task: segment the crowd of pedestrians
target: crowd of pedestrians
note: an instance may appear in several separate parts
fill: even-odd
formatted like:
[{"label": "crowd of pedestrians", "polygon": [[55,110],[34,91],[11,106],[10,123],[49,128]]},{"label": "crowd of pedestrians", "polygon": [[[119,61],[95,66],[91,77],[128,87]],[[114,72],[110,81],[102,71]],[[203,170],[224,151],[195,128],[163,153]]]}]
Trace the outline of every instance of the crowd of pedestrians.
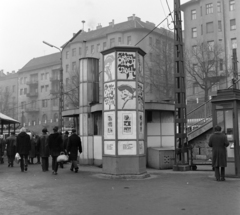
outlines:
[{"label": "crowd of pedestrians", "polygon": [[58,130],[59,127],[55,126],[52,133],[48,135],[48,131],[45,127],[42,131],[42,134],[38,136],[34,133],[28,134],[25,127],[20,129],[20,132],[17,136],[13,131],[11,134],[6,140],[0,137],[0,163],[4,163],[4,152],[6,151],[8,162],[8,167],[13,167],[16,154],[18,153],[20,157],[20,165],[21,172],[27,172],[30,164],[34,164],[35,157],[37,160],[36,164],[41,164],[42,170],[44,172],[49,171],[49,158],[52,158],[51,168],[52,170],[52,174],[57,175],[59,166],[63,168],[63,162],[56,161],[59,155],[64,154],[69,157],[69,163],[71,160],[71,166],[70,170],[77,173],[79,168],[77,162],[78,152],[82,153],[81,139],[76,133],[76,129],[72,129],[72,133],[70,136],[67,130],[63,136]]}]

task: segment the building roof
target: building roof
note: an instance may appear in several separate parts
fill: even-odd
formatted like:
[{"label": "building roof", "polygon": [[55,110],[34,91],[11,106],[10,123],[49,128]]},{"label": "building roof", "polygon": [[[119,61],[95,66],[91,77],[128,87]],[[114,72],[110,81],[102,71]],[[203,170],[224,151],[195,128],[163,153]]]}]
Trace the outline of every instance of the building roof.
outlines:
[{"label": "building roof", "polygon": [[0,118],[1,124],[18,123],[20,123],[20,122],[4,114],[0,113]]},{"label": "building roof", "polygon": [[182,11],[188,6],[195,3],[199,2],[201,0],[191,0],[183,4],[181,4],[181,9]]},{"label": "building roof", "polygon": [[135,29],[144,29],[148,31],[154,29],[154,30],[153,32],[155,32],[159,34],[164,34],[164,31],[167,29],[161,28],[156,28],[155,30],[155,24],[147,21],[148,22],[142,22],[140,18],[133,16],[135,17],[130,17],[129,16],[128,21],[116,24],[115,25],[114,21],[111,23],[109,23],[109,26],[103,27],[99,27],[99,28],[95,30],[91,30],[87,32],[85,31],[83,31],[76,36],[75,34],[75,38],[70,42],[73,43],[87,41],[89,41],[105,37],[109,34],[119,32],[127,31]]},{"label": "building roof", "polygon": [[18,71],[19,72],[25,72],[33,70],[39,69],[56,65],[61,64],[60,56],[60,52],[59,52],[57,53],[56,53],[40,57],[34,58],[27,63],[23,68]]}]

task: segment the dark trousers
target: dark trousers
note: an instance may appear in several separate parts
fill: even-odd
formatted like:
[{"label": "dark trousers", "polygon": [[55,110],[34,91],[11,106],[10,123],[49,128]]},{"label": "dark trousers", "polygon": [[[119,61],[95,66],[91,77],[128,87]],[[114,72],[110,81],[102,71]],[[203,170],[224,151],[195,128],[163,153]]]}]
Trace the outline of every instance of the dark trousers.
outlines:
[{"label": "dark trousers", "polygon": [[220,174],[219,167],[214,167],[215,171],[215,176],[217,180],[219,180],[221,176],[221,179],[225,179],[225,167],[221,167],[221,172]]},{"label": "dark trousers", "polygon": [[9,155],[7,156],[8,158],[8,162],[9,166],[12,166],[13,168],[13,164],[15,157],[14,155]]},{"label": "dark trousers", "polygon": [[59,156],[52,156],[52,169],[55,173],[56,172],[58,171],[58,167],[59,163],[57,161],[57,157]]},{"label": "dark trousers", "polygon": [[28,165],[28,155],[24,155],[20,154],[21,159],[20,160],[20,165],[21,171],[24,171],[24,167],[27,167]]},{"label": "dark trousers", "polygon": [[78,169],[77,160],[72,160],[71,163],[72,161],[71,168],[71,169],[76,168],[74,169]]},{"label": "dark trousers", "polygon": [[42,171],[48,171],[49,165],[49,161],[48,157],[42,157]]}]

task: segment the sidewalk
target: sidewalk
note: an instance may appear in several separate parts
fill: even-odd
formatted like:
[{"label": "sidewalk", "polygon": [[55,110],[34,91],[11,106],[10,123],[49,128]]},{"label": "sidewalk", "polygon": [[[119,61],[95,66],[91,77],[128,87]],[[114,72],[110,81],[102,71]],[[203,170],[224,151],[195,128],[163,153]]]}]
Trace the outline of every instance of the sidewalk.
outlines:
[{"label": "sidewalk", "polygon": [[104,179],[98,176],[102,174],[102,169],[94,166],[80,166],[78,174],[70,171],[70,164],[66,164],[63,169],[60,168],[56,176],[51,174],[51,171],[42,173],[40,165],[30,165],[27,172],[21,173],[19,165],[9,169],[5,163],[0,168],[0,215],[28,215],[32,214],[47,215],[139,215],[172,215],[176,214],[181,215],[223,215],[228,214],[235,215],[239,215],[240,211],[239,198],[240,200],[240,180],[236,179],[229,179],[225,182],[214,182],[213,171],[199,171],[177,172],[170,170],[164,170],[146,169],[151,177],[144,179],[136,180]]}]

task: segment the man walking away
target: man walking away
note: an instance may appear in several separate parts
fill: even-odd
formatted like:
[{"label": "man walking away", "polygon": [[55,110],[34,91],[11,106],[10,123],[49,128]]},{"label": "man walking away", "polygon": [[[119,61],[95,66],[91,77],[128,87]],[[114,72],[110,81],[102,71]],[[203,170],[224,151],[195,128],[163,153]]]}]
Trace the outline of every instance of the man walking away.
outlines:
[{"label": "man walking away", "polygon": [[47,140],[48,142],[48,137],[47,132],[48,132],[46,128],[45,127],[42,131],[42,136],[41,134],[37,141],[37,148],[38,146],[37,150],[39,151],[39,154],[42,160],[42,171],[44,172],[48,171],[49,163],[49,148],[48,144]]},{"label": "man walking away", "polygon": [[[225,168],[227,165],[227,158],[226,147],[229,146],[229,143],[225,134],[221,133],[221,127],[217,125],[214,129],[215,129],[215,132],[211,136],[209,139],[209,144],[208,142],[209,147],[212,147],[212,165],[215,170],[215,173],[216,181],[225,181]],[[221,167],[221,179],[220,176],[219,167]]]},{"label": "man walking away", "polygon": [[73,171],[73,169],[75,169],[75,173],[79,172],[78,171],[77,159],[78,155],[78,150],[81,154],[82,152],[81,140],[80,138],[76,133],[76,129],[72,129],[72,134],[69,138],[67,150],[69,154],[70,152],[70,158],[72,162],[71,169],[69,170]]},{"label": "man walking away", "polygon": [[62,135],[58,132],[58,128],[56,125],[53,129],[53,132],[55,133],[50,134],[48,140],[48,144],[50,152],[50,154],[52,157],[52,166],[53,174],[57,176],[58,166],[57,158],[63,150],[63,146]]},{"label": "man walking away", "polygon": [[8,167],[13,167],[13,163],[15,158],[16,150],[16,139],[15,132],[11,132],[11,134],[6,140],[6,148],[8,160]]},{"label": "man walking away", "polygon": [[2,135],[0,135],[0,164],[3,164],[4,162],[4,158],[5,144],[4,136]]},{"label": "man walking away", "polygon": [[22,127],[24,128],[21,128],[20,132],[17,137],[16,142],[16,153],[19,153],[20,157],[21,157],[20,162],[21,171],[24,172],[24,170],[27,171],[28,165],[28,156],[31,149],[31,144],[30,137],[26,132],[26,128]]}]

